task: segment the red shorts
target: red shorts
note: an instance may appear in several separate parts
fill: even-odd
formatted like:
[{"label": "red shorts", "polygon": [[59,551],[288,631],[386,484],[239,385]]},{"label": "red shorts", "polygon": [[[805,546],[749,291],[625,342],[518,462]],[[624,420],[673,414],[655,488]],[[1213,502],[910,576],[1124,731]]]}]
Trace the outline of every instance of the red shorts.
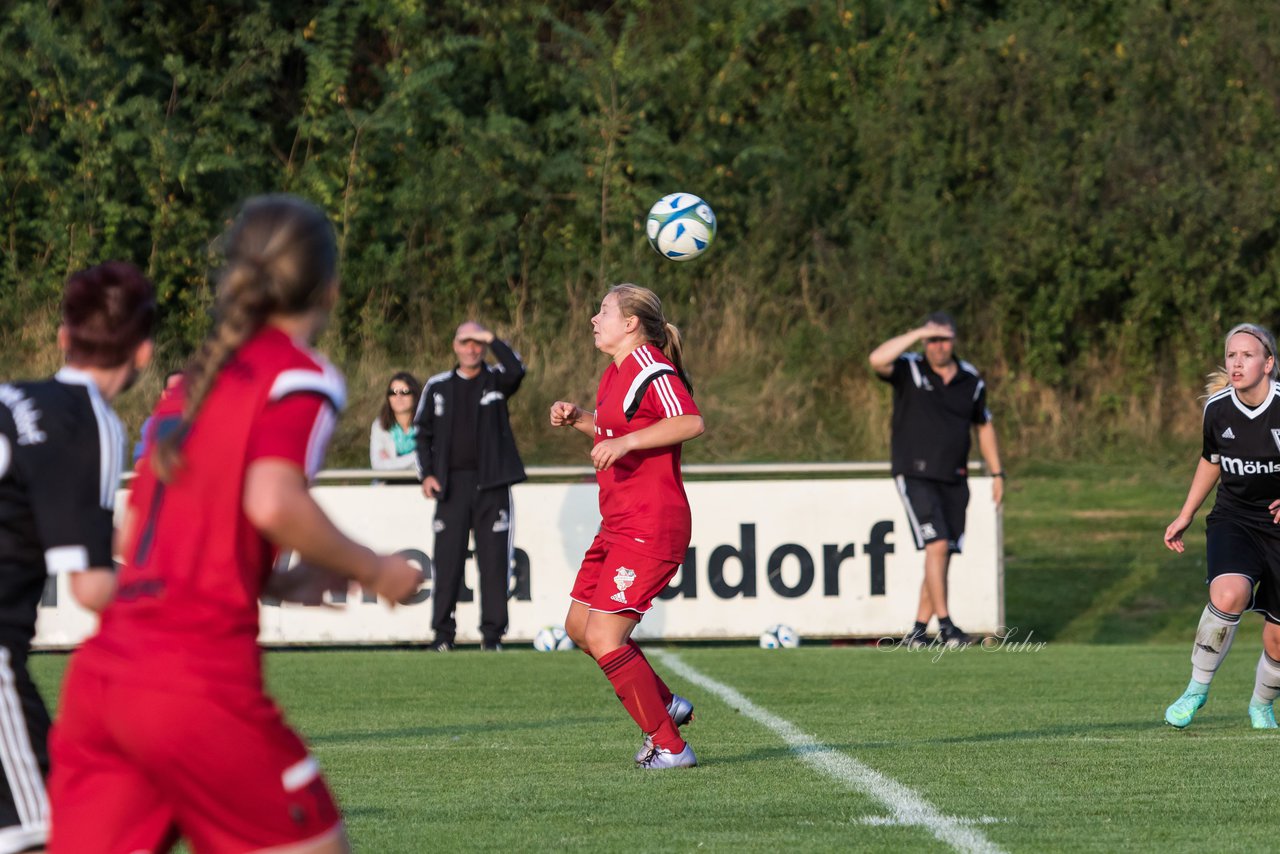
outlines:
[{"label": "red shorts", "polygon": [[339,832],[341,817],[316,763],[296,734],[286,726],[275,704],[260,689],[244,688],[211,698],[118,682],[78,667],[73,659],[64,685],[59,716],[50,738],[52,772],[49,785],[52,819],[49,852],[166,850],[180,834],[199,852],[240,852],[301,843]]},{"label": "red shorts", "polygon": [[652,600],[667,586],[680,566],[679,562],[661,560],[640,554],[623,545],[606,541],[597,535],[584,557],[570,595],[573,600],[585,604],[592,610],[611,613],[633,611],[642,614],[652,608]]}]

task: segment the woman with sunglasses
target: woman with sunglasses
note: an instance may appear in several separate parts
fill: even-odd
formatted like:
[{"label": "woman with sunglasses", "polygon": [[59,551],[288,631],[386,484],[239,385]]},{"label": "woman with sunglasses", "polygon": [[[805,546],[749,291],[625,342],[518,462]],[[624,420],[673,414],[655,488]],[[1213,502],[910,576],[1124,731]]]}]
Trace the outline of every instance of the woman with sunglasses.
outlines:
[{"label": "woman with sunglasses", "polygon": [[385,398],[378,416],[371,425],[370,444],[370,463],[372,468],[378,470],[400,470],[413,469],[416,464],[416,441],[417,429],[413,422],[421,391],[421,385],[412,374],[402,371],[394,374],[389,381]]},{"label": "woman with sunglasses", "polygon": [[1203,449],[1181,512],[1163,534],[1166,547],[1181,554],[1185,548],[1183,536],[1209,492],[1218,486],[1214,506],[1206,521],[1207,580],[1210,599],[1201,616],[1191,653],[1192,677],[1184,693],[1166,709],[1165,722],[1179,729],[1186,728],[1206,701],[1210,683],[1230,648],[1244,610],[1257,610],[1264,616],[1263,649],[1257,665],[1254,692],[1247,709],[1252,727],[1260,729],[1278,728],[1272,705],[1280,690],[1280,384],[1277,379],[1276,343],[1272,333],[1260,326],[1244,322],[1232,328],[1225,337],[1224,366],[1210,375],[1203,414]]}]

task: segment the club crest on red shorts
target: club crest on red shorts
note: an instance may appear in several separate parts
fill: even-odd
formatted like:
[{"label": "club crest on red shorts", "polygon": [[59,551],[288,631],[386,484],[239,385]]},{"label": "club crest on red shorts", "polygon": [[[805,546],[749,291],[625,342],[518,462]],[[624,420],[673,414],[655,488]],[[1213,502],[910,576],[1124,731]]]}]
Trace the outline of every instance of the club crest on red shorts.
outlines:
[{"label": "club crest on red shorts", "polygon": [[634,582],[636,575],[635,571],[624,566],[617,569],[613,580],[619,591],[618,593],[610,597],[611,599],[621,603],[626,604],[626,599],[624,591],[630,587]]}]

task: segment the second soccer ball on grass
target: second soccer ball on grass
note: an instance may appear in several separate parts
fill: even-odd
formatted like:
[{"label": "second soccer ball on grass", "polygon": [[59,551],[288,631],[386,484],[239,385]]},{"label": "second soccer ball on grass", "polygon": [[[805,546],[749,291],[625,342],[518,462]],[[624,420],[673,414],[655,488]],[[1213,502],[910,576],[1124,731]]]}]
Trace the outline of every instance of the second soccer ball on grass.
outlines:
[{"label": "second soccer ball on grass", "polygon": [[536,650],[543,652],[570,650],[575,649],[575,645],[564,629],[558,626],[548,626],[539,630],[534,638],[533,645]]},{"label": "second soccer ball on grass", "polygon": [[766,649],[797,648],[800,644],[800,637],[793,629],[786,625],[776,624],[765,630],[759,637],[759,647]]}]

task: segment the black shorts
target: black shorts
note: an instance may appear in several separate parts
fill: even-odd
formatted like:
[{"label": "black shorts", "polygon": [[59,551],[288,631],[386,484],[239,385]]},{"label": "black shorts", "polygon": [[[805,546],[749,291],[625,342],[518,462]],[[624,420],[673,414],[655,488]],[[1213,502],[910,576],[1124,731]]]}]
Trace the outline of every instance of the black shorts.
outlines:
[{"label": "black shorts", "polygon": [[1253,598],[1247,610],[1259,611],[1268,622],[1280,624],[1280,529],[1276,533],[1210,513],[1206,523],[1207,584],[1222,576],[1236,575],[1246,578],[1254,587]]},{"label": "black shorts", "polygon": [[906,510],[917,550],[923,550],[928,543],[940,540],[946,540],[950,553],[956,554],[962,551],[967,509],[970,493],[967,478],[954,483],[947,483],[898,475],[895,480]]},{"label": "black shorts", "polygon": [[48,832],[48,805],[45,783],[49,768],[47,743],[50,721],[46,708],[26,669],[25,650],[16,655],[7,647],[0,645],[0,734],[0,771],[4,780],[0,790],[0,850],[19,851],[44,845]]}]

